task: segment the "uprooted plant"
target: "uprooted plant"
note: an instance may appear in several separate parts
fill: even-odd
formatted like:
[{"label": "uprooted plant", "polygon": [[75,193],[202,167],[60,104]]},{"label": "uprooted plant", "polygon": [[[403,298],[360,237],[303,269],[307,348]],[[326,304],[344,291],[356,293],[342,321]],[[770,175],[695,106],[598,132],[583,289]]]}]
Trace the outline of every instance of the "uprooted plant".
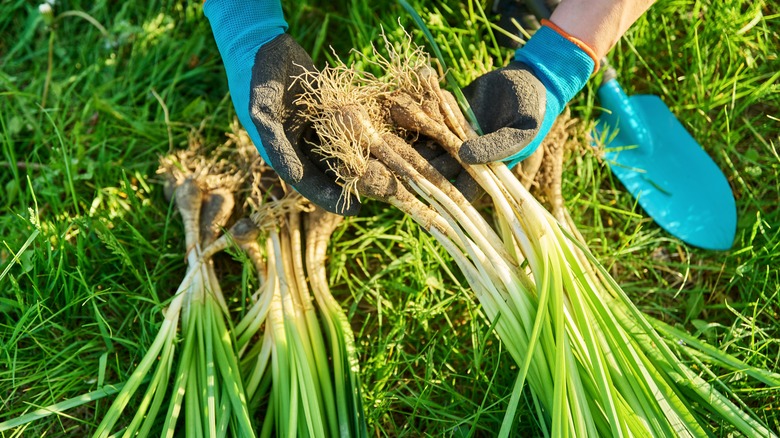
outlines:
[{"label": "uprooted plant", "polygon": [[[98,425],[94,436],[149,436],[160,429],[161,436],[175,436],[182,428],[186,436],[234,437],[271,436],[367,436],[360,386],[354,336],[344,311],[329,290],[325,265],[328,242],[343,218],[316,208],[285,186],[260,158],[243,131],[236,128],[225,146],[209,152],[193,141],[188,148],[162,158],[160,170],[166,177],[166,196],[174,201],[184,226],[187,273],[164,310],[164,318],[155,339],[126,382],[116,385],[118,394]],[[230,247],[243,254],[257,275],[258,290],[244,301],[236,296],[225,296],[212,257]],[[110,395],[106,392],[85,394],[52,407],[54,413]],[[8,427],[19,426],[49,414],[38,412],[8,422]],[[252,218],[244,217],[225,230],[236,211],[253,210]],[[133,411],[126,421],[121,416],[128,408]],[[143,383],[147,383],[145,392],[137,394]]]},{"label": "uprooted plant", "polygon": [[296,193],[288,193],[284,198],[262,204],[252,216],[261,230],[263,245],[256,240],[241,242],[241,246],[261,276],[260,286],[252,297],[253,303],[236,326],[237,345],[241,355],[247,395],[251,411],[263,414],[258,417],[258,427],[262,435],[292,436],[298,434],[313,436],[366,436],[366,429],[360,391],[354,337],[345,314],[329,290],[325,268],[325,255],[330,236],[343,218],[314,208]]},{"label": "uprooted plant", "polygon": [[[232,239],[241,239],[247,232],[240,221],[227,233],[219,235],[231,216],[235,202],[234,193],[240,182],[240,173],[227,162],[202,156],[189,149],[162,159],[161,170],[166,176],[168,193],[173,197],[184,226],[187,269],[185,277],[164,312],[164,320],[153,343],[116,398],[96,430],[95,436],[109,436],[123,412],[145,378],[151,376],[144,395],[133,409],[132,419],[123,432],[123,436],[147,436],[158,421],[163,421],[162,436],[173,436],[180,426],[180,418],[187,436],[225,436],[229,432],[235,436],[254,436],[248,411],[233,341],[229,328],[232,324],[228,316],[228,309],[211,257],[229,246]],[[163,417],[159,416],[163,404],[169,405]],[[180,331],[183,345],[175,341]]]},{"label": "uprooted plant", "polygon": [[333,171],[343,183],[345,191],[385,201],[401,209],[429,231],[456,261],[499,336],[520,368],[501,434],[508,435],[524,383],[528,383],[537,414],[547,436],[708,436],[708,422],[727,423],[748,436],[774,436],[740,400],[710,372],[711,384],[685,364],[680,355],[741,371],[768,385],[779,386],[780,378],[775,374],[751,368],[723,354],[714,355],[702,345],[680,347],[667,330],[656,331],[653,321],[641,313],[574,235],[576,230],[571,223],[562,226],[535,200],[504,164],[461,165],[491,198],[496,224],[492,227],[449,181],[416,152],[412,144],[417,139],[434,140],[456,160],[461,143],[476,135],[463,116],[454,97],[439,87],[439,78],[423,52],[407,43],[400,51],[387,44],[388,58],[376,55],[376,63],[386,74],[378,77],[359,72],[343,64],[300,77],[309,91],[298,101],[308,107],[311,119],[323,141],[320,153],[331,159]]}]

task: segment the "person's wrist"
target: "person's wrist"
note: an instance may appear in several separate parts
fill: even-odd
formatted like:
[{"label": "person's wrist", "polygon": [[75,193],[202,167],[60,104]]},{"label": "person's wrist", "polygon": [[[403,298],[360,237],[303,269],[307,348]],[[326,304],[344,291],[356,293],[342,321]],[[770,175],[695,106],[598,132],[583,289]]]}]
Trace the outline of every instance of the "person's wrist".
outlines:
[{"label": "person's wrist", "polygon": [[204,14],[210,22],[214,36],[216,42],[224,63],[228,67],[235,65],[252,65],[257,50],[263,45],[287,30],[288,26],[284,18],[280,0],[262,0],[258,1],[236,0],[207,0],[203,7]]},{"label": "person's wrist", "polygon": [[595,64],[592,72],[594,73],[599,70],[600,62],[600,58],[595,50],[591,45],[567,32],[561,27],[557,25],[553,22],[547,19],[543,19],[541,22],[543,26],[549,27],[579,48],[589,56],[593,60]]},{"label": "person's wrist", "polygon": [[285,32],[288,26],[284,19],[280,0],[249,1],[245,0],[207,0],[203,7],[204,14],[210,22],[216,43],[224,64],[232,101],[239,120],[265,161],[269,162],[259,134],[249,114],[249,104],[252,70],[258,50]]}]

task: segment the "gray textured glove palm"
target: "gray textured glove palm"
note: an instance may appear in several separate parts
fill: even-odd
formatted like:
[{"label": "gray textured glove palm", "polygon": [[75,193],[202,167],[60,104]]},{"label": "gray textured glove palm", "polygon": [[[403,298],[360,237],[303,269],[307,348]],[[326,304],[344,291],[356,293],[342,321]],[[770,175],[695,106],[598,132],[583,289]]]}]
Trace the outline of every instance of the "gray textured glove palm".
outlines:
[{"label": "gray textured glove palm", "polygon": [[342,189],[327,172],[320,158],[313,154],[311,149],[317,138],[301,114],[301,108],[293,102],[304,89],[294,78],[315,68],[310,57],[288,34],[281,34],[260,48],[256,54],[251,76],[249,111],[251,119],[257,130],[270,164],[283,180],[292,185],[300,194],[328,211],[344,215],[354,215],[360,210],[360,204],[354,196],[347,204],[343,198]]},{"label": "gray textured glove palm", "polygon": [[[531,155],[541,142],[534,141],[540,132],[545,115],[547,90],[525,64],[518,62],[511,62],[508,66],[490,72],[479,77],[462,90],[475,115],[484,135],[464,142],[459,152],[460,159],[466,164],[483,164],[495,161],[509,161],[510,167]],[[423,148],[418,148],[437,170],[454,183],[469,201],[474,201],[483,193],[481,188],[459,164],[456,160],[440,150]]]},{"label": "gray textured glove palm", "polygon": [[525,150],[538,135],[545,115],[547,90],[526,64],[514,61],[507,66],[488,73],[481,76],[462,90],[476,116],[482,130],[485,135],[465,142],[459,152],[460,158],[467,164],[481,164],[496,161],[501,161],[527,158],[534,150]]}]

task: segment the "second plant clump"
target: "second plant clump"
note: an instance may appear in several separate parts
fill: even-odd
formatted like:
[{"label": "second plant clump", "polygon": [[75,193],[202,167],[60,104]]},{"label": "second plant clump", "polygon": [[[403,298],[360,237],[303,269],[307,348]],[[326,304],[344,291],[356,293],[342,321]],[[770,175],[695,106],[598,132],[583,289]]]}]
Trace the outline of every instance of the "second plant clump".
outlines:
[{"label": "second plant clump", "polygon": [[[508,436],[524,384],[528,384],[537,416],[546,436],[708,436],[715,423],[750,436],[775,436],[707,366],[712,365],[744,373],[771,387],[780,386],[780,375],[752,368],[704,344],[680,342],[679,333],[641,313],[576,236],[578,232],[561,205],[555,205],[557,221],[530,194],[503,163],[470,166],[459,163],[490,197],[495,223],[488,222],[439,170],[458,161],[458,150],[462,142],[477,135],[462,114],[454,96],[439,87],[439,78],[424,51],[407,41],[399,46],[386,43],[387,58],[375,53],[371,62],[383,74],[375,76],[341,64],[299,77],[308,90],[297,102],[305,107],[323,143],[318,152],[325,156],[347,192],[385,201],[407,213],[436,238],[457,263],[498,334],[520,369],[501,433]],[[420,144],[433,142],[450,154],[449,165],[438,158],[436,168],[418,152]],[[692,370],[683,359],[698,363],[699,372]]]},{"label": "second plant clump", "polygon": [[[366,436],[354,337],[344,312],[329,290],[325,265],[327,244],[342,218],[316,208],[284,185],[264,164],[244,133],[236,130],[226,146],[208,152],[195,142],[189,148],[161,159],[161,172],[166,176],[166,193],[174,202],[184,224],[187,272],[164,311],[164,319],[155,340],[103,417],[94,436],[148,436],[159,431],[162,436],[174,436],[181,430],[192,437],[310,436]],[[213,258],[216,254],[230,248],[238,251],[256,273],[256,292],[243,296],[234,293],[224,294]],[[249,209],[252,216],[236,220],[232,217]],[[133,410],[127,421],[121,416],[128,406]],[[148,381],[143,395],[135,393]]]}]

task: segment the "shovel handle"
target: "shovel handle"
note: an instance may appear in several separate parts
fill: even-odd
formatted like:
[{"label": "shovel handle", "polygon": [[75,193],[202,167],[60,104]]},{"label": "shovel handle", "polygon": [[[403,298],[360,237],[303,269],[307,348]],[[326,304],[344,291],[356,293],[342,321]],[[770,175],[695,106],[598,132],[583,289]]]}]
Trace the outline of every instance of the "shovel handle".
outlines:
[{"label": "shovel handle", "polygon": [[604,74],[604,78],[597,92],[601,105],[606,111],[601,117],[602,122],[608,125],[611,130],[617,129],[630,140],[633,145],[639,147],[638,151],[647,154],[652,153],[652,138],[647,129],[645,120],[637,111],[630,99],[617,81],[615,69],[608,67]]}]

